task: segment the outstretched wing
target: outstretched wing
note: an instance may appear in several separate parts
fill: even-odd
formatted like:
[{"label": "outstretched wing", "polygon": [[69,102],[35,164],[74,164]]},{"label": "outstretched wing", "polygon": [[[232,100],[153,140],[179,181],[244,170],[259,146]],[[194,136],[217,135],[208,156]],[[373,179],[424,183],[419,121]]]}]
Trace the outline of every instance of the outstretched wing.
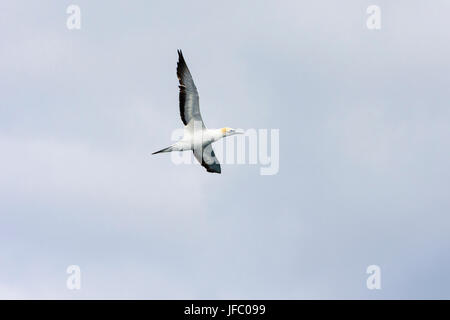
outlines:
[{"label": "outstretched wing", "polygon": [[214,153],[214,151],[211,144],[208,144],[207,146],[202,149],[204,150],[198,149],[193,150],[194,155],[195,157],[202,166],[205,167],[208,172],[215,173],[221,173],[221,167],[219,162]]},{"label": "outstretched wing", "polygon": [[180,89],[179,96],[180,114],[182,121],[185,126],[193,120],[202,122],[203,127],[203,121],[201,117],[199,106],[199,96],[195,85],[190,72],[187,66],[182,53],[180,49],[178,52],[177,75],[180,83],[179,88]]}]

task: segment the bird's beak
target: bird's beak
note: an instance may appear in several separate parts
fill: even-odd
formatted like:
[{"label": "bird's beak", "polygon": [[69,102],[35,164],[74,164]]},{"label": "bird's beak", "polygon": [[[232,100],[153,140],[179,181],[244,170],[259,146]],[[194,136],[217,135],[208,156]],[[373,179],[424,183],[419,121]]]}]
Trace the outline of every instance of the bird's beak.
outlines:
[{"label": "bird's beak", "polygon": [[234,134],[244,134],[244,130],[242,129],[235,129],[233,133]]}]

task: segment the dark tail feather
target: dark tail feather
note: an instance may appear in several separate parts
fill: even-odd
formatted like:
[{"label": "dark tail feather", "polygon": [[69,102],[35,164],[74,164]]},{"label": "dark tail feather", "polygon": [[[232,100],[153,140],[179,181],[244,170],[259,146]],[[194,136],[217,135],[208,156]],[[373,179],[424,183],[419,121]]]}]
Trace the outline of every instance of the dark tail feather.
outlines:
[{"label": "dark tail feather", "polygon": [[165,152],[169,152],[172,151],[172,146],[165,148],[160,150],[153,153],[152,154],[152,155]]}]

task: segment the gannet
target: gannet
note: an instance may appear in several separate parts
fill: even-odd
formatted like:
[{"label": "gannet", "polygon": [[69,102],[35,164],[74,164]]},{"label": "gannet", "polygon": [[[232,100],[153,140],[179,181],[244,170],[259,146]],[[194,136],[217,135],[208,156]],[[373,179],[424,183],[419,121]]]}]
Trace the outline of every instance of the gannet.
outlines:
[{"label": "gannet", "polygon": [[221,174],[221,166],[215,155],[212,147],[212,143],[219,140],[224,137],[243,133],[242,131],[227,127],[216,129],[209,129],[205,126],[200,113],[199,104],[199,95],[190,72],[185,61],[181,50],[178,50],[177,76],[179,81],[179,106],[181,119],[184,125],[184,133],[183,138],[171,146],[155,152],[151,155],[166,152],[192,150],[196,159],[208,172]]}]

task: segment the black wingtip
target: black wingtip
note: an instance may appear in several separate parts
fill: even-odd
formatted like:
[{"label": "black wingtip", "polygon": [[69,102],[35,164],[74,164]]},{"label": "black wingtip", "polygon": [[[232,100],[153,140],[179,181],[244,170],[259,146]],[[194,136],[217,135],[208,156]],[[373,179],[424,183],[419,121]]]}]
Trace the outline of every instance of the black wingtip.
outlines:
[{"label": "black wingtip", "polygon": [[220,166],[218,167],[205,167],[207,172],[212,173],[221,174],[221,170]]},{"label": "black wingtip", "polygon": [[178,54],[178,62],[184,64],[186,64],[183,54],[181,49],[179,49],[177,50]]}]

